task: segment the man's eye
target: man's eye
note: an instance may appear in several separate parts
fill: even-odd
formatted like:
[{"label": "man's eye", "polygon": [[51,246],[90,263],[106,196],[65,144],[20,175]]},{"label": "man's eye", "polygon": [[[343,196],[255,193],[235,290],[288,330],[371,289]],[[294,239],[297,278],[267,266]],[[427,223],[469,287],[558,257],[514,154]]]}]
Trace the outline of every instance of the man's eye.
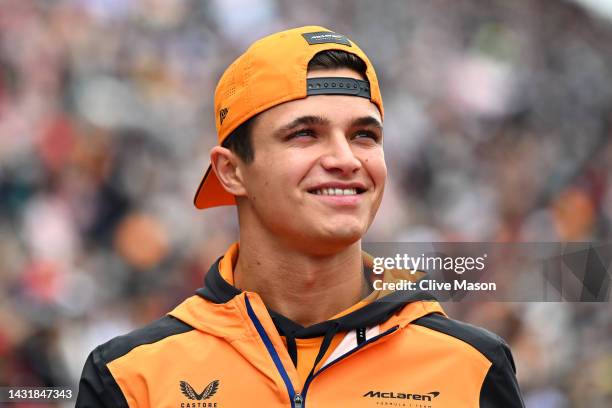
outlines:
[{"label": "man's eye", "polygon": [[379,142],[380,138],[380,134],[370,131],[360,131],[356,133],[355,132],[354,139],[362,139],[367,138],[365,139],[370,139],[376,142]]},{"label": "man's eye", "polygon": [[314,137],[315,133],[312,129],[303,129],[292,132],[287,138],[288,140],[296,138],[305,137]]}]

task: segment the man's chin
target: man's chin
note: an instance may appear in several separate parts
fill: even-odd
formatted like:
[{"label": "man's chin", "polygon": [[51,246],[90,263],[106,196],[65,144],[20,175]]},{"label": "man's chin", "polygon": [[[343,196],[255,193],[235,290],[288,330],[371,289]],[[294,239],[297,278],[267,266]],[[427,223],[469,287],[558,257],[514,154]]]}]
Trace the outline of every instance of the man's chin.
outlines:
[{"label": "man's chin", "polygon": [[353,228],[345,225],[334,229],[327,228],[314,236],[311,242],[314,242],[314,247],[319,248],[319,250],[328,254],[340,251],[345,248],[350,246],[361,239],[365,233],[364,229],[357,226]]}]

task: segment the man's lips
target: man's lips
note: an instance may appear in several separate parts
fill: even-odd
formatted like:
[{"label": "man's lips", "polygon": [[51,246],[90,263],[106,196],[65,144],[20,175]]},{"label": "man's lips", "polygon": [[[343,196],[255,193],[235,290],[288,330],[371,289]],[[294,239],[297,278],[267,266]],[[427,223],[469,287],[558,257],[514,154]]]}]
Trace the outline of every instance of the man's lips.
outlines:
[{"label": "man's lips", "polygon": [[361,194],[367,190],[364,184],[360,183],[336,183],[324,183],[320,184],[308,189],[308,192],[311,194],[323,196],[353,196]]},{"label": "man's lips", "polygon": [[363,183],[324,183],[308,189],[308,193],[316,197],[317,200],[334,206],[347,207],[355,207],[362,201],[364,192],[368,190]]}]

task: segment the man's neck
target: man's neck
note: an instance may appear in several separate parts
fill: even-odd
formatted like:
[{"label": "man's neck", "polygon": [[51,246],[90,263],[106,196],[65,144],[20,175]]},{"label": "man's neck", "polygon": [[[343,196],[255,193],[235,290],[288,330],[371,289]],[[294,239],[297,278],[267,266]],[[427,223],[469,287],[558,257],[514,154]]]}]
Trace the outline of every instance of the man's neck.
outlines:
[{"label": "man's neck", "polygon": [[241,237],[239,253],[234,272],[235,286],[241,289],[258,293],[268,307],[302,325],[307,326],[324,321],[357,303],[367,292],[367,288],[362,270],[361,246],[359,241],[334,254],[324,256],[308,254],[277,242],[255,242]]}]

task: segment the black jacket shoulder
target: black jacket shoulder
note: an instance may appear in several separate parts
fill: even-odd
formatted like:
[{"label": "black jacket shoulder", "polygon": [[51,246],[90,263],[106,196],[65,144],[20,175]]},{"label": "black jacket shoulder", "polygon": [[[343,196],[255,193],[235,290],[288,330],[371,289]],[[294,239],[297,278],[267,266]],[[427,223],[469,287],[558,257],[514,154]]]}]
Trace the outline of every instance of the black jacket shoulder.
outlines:
[{"label": "black jacket shoulder", "polygon": [[499,336],[483,328],[448,318],[440,314],[434,313],[422,317],[412,322],[412,323],[446,334],[469,344],[476,349],[490,361],[491,365],[481,388],[480,397],[480,408],[502,407],[509,408],[523,408],[524,404],[516,376],[516,367],[508,344]]},{"label": "black jacket shoulder", "polygon": [[125,335],[119,336],[99,346],[91,352],[87,359],[81,376],[76,404],[76,408],[93,408],[112,407],[127,408],[128,404],[124,395],[107,367],[108,363],[126,354],[135,348],[141,345],[154,343],[170,336],[191,331],[193,327],[171,316],[168,315],[142,328],[133,331]]}]

